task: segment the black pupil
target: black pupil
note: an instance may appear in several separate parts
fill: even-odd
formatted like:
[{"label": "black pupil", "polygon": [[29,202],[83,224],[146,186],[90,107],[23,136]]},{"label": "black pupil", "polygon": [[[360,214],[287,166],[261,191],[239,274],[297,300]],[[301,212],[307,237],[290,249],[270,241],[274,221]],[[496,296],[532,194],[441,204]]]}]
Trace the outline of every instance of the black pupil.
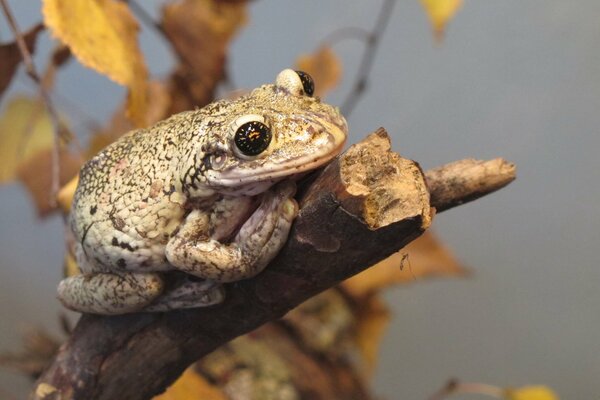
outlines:
[{"label": "black pupil", "polygon": [[240,126],[235,133],[234,142],[238,149],[245,155],[252,156],[260,154],[268,147],[272,137],[270,129],[264,124],[258,121],[251,121]]},{"label": "black pupil", "polygon": [[311,76],[308,74],[302,71],[295,71],[298,75],[299,76],[302,83],[304,92],[309,96],[312,96],[314,93],[314,82]]}]

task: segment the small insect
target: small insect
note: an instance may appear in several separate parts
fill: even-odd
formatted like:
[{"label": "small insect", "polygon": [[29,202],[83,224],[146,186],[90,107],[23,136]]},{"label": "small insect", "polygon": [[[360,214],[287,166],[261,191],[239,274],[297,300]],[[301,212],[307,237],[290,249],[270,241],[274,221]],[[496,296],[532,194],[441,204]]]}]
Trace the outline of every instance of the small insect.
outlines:
[{"label": "small insect", "polygon": [[413,277],[413,280],[417,280],[417,278],[412,269],[411,263],[409,257],[409,253],[403,253],[400,262],[400,270],[403,271],[406,262],[407,266],[408,264],[408,269]]}]

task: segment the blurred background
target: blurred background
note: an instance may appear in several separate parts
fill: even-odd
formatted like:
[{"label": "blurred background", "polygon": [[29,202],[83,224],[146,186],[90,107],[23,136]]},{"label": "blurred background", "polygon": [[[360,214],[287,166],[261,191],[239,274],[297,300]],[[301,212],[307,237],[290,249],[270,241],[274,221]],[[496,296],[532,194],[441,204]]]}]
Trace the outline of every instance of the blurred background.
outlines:
[{"label": "blurred background", "polygon": [[[506,386],[540,383],[553,387],[562,399],[593,399],[600,390],[600,349],[597,338],[600,327],[600,270],[596,264],[600,235],[600,191],[599,178],[600,122],[600,3],[594,0],[543,0],[467,1],[450,25],[442,45],[435,45],[425,13],[417,0],[398,1],[375,59],[368,89],[349,118],[351,144],[382,125],[391,133],[395,151],[418,161],[426,169],[461,158],[506,158],[518,165],[518,180],[494,195],[436,216],[433,230],[474,273],[469,279],[427,280],[388,291],[385,296],[395,315],[385,338],[372,388],[383,398],[425,399],[452,377]],[[54,292],[61,275],[64,225],[57,216],[39,222],[26,192],[17,184],[0,186],[0,352],[20,347],[20,335],[27,326],[39,326],[58,332],[57,316],[61,309]],[[331,32],[347,25],[373,29],[380,1],[323,1],[259,0],[251,3],[250,23],[233,42],[229,62],[230,75],[236,87],[249,88],[272,81],[277,72],[293,64],[299,54],[311,52]],[[105,122],[124,97],[124,89],[73,61],[59,74],[56,91],[98,122]],[[349,40],[334,46],[344,63],[343,84],[326,99],[340,105],[353,81],[363,49],[361,42]],[[149,69],[156,77],[167,73],[173,60],[163,40],[145,26],[141,38]],[[22,30],[40,20],[39,3],[9,1]],[[28,379],[0,369],[0,388],[24,399],[29,386]],[[36,92],[22,70],[10,92]],[[51,45],[47,32],[39,39],[36,60],[45,60]],[[13,40],[4,20],[0,18],[0,40]],[[144,7],[155,16],[161,1],[144,1]],[[85,131],[82,121],[75,121],[74,131]]]}]

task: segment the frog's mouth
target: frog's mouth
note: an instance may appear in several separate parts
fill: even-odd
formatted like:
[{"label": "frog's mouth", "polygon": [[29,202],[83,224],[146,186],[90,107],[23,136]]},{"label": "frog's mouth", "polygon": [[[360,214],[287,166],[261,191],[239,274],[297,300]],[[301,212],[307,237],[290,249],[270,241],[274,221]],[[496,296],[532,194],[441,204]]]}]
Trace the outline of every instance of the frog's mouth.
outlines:
[{"label": "frog's mouth", "polygon": [[[285,178],[290,179],[298,178],[307,172],[315,169],[329,162],[339,154],[343,148],[346,138],[345,120],[343,126],[335,125],[330,126],[317,142],[309,145],[299,143],[295,149],[286,148],[272,152],[268,158],[255,160],[245,163],[243,168],[238,167],[219,171],[210,171],[206,176],[212,188],[219,187],[223,193],[237,193],[247,195],[253,195],[263,192],[275,183]],[[289,154],[300,154],[291,158]]]}]

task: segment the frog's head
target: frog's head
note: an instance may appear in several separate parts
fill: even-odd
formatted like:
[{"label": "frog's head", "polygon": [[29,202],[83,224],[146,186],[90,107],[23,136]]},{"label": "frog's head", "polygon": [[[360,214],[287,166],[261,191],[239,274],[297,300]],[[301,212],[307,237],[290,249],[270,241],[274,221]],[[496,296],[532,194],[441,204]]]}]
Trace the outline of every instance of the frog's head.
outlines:
[{"label": "frog's head", "polygon": [[345,142],[347,133],[347,123],[337,108],[324,103],[317,97],[313,97],[314,85],[311,77],[304,72],[287,69],[279,73],[274,84],[261,86],[248,95],[220,106],[220,119],[225,120],[217,133],[209,131],[209,139],[203,150],[204,175],[205,183],[212,189],[220,193],[253,195],[267,190],[272,184],[285,178],[293,178],[323,165],[339,154]]}]

